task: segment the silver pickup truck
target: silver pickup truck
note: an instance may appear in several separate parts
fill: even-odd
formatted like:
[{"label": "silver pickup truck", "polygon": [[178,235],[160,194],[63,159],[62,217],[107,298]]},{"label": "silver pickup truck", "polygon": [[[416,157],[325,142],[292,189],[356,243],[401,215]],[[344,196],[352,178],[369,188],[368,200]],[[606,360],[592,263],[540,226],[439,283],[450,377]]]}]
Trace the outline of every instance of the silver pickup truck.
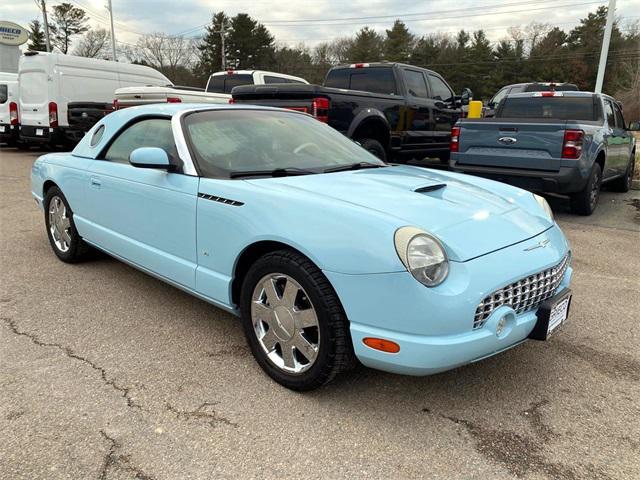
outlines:
[{"label": "silver pickup truck", "polygon": [[559,92],[553,91],[508,95],[499,104],[494,118],[472,119],[460,119],[452,129],[450,167],[456,171],[483,176],[519,186],[534,191],[569,195],[573,212],[589,216],[597,206],[601,184],[608,181],[616,191],[629,191],[633,174],[636,144],[635,140],[624,120],[620,105],[610,96],[585,92]]}]

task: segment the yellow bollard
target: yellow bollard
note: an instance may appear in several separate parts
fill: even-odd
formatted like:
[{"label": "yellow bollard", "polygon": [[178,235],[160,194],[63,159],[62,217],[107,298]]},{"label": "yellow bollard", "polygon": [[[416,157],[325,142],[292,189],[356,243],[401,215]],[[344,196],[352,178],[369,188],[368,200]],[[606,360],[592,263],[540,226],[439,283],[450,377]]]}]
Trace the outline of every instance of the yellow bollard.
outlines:
[{"label": "yellow bollard", "polygon": [[478,101],[473,100],[469,101],[468,109],[468,113],[467,117],[470,118],[481,118],[483,106],[482,101]]}]

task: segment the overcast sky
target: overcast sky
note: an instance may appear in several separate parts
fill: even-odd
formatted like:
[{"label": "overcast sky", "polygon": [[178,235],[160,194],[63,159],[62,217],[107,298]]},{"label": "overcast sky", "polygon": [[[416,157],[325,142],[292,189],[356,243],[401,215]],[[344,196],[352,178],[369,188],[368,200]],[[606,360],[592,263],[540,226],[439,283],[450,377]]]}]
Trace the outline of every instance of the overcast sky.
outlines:
[{"label": "overcast sky", "polygon": [[[385,28],[389,28],[395,18],[403,19],[413,33],[420,35],[432,32],[454,32],[462,28],[469,30],[484,29],[492,42],[506,37],[508,26],[524,26],[534,21],[548,24],[568,30],[600,5],[609,3],[590,0],[433,0],[420,2],[404,0],[320,0],[306,1],[284,0],[112,0],[115,20],[116,37],[120,42],[135,43],[141,33],[160,32],[172,35],[199,36],[203,31],[203,24],[210,22],[212,12],[222,10],[231,16],[241,12],[247,13],[266,25],[279,43],[294,45],[303,42],[310,46],[342,36],[351,35],[364,26],[369,26],[383,33]],[[26,26],[33,18],[42,18],[34,0],[1,0],[0,20],[9,20]],[[85,9],[91,18],[91,25],[108,28],[108,14],[105,8],[106,0],[67,0]],[[616,16],[626,23],[640,20],[640,0],[617,0]],[[48,0],[48,9],[62,2]]]}]

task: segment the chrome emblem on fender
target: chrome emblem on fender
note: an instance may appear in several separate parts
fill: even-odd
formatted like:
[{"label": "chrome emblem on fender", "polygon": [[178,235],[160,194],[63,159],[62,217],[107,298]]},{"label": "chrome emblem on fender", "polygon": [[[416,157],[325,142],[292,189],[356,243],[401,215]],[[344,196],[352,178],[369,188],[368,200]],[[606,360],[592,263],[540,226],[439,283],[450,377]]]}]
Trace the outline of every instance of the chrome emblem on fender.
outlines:
[{"label": "chrome emblem on fender", "polygon": [[513,137],[500,137],[498,140],[498,142],[508,145],[509,145],[513,144],[517,142],[517,139]]},{"label": "chrome emblem on fender", "polygon": [[548,239],[543,239],[536,244],[530,247],[524,249],[524,251],[531,251],[540,248],[545,248],[550,242],[550,240]]}]

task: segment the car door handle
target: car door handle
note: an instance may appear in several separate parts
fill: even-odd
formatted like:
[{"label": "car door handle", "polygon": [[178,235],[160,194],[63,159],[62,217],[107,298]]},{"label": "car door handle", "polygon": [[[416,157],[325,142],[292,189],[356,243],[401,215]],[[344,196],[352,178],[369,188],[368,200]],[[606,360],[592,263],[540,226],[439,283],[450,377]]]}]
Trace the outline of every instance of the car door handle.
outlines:
[{"label": "car door handle", "polygon": [[91,177],[90,181],[92,186],[97,187],[99,188],[102,184],[100,179],[96,177]]}]

